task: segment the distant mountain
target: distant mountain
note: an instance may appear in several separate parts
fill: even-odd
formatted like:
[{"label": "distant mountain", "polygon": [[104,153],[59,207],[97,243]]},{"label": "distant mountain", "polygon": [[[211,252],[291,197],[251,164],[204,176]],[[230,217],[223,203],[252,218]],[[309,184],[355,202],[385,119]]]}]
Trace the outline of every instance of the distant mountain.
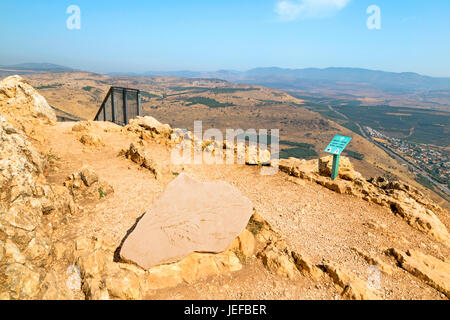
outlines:
[{"label": "distant mountain", "polygon": [[[257,68],[246,71],[222,70],[211,72],[181,71],[153,71],[145,72],[140,74],[122,73],[122,75],[145,76],[170,76],[182,78],[216,78],[231,81],[250,83],[281,87],[288,87],[301,89],[319,85],[324,85],[358,83],[359,86],[371,87],[383,90],[450,90],[450,78],[438,78],[426,76],[410,72],[399,73],[380,71],[358,68],[328,68],[322,69],[316,68],[294,69],[286,69],[275,67],[270,67],[266,68]],[[117,75],[117,73],[112,73],[108,75]]]},{"label": "distant mountain", "polygon": [[1,66],[1,69],[12,72],[15,71],[19,71],[19,73],[23,72],[27,73],[32,72],[56,73],[65,72],[71,72],[76,71],[75,69],[68,67],[55,64],[47,63],[23,63],[21,64],[5,66]]},{"label": "distant mountain", "polygon": [[160,72],[150,71],[143,74],[145,76],[168,76],[182,78],[199,78],[203,77],[201,72],[192,71],[188,71],[184,70],[186,71],[178,71]]},{"label": "distant mountain", "polygon": [[296,96],[331,97],[354,100],[361,100],[372,105],[381,104],[386,104],[394,106],[429,107],[429,108],[450,111],[450,78],[441,78],[426,76],[411,72],[396,73],[358,68],[324,68],[286,69],[274,67],[257,68],[246,71],[222,70],[211,72],[179,71],[161,72],[145,72],[139,76],[170,76],[182,78],[211,78],[246,84],[261,85],[276,89],[284,90]]},{"label": "distant mountain", "polygon": [[355,82],[370,85],[382,89],[430,90],[445,90],[450,89],[450,78],[435,78],[410,72],[399,73],[379,71],[357,68],[331,68],[319,69],[315,68],[299,69],[263,68],[257,68],[245,72],[245,80],[258,80],[264,82],[281,82],[293,83],[304,80],[332,82]]}]

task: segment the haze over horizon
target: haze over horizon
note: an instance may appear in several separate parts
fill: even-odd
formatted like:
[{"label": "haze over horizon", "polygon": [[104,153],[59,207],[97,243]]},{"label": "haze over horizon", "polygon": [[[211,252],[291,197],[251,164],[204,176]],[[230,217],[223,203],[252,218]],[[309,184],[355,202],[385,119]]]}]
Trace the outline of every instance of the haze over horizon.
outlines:
[{"label": "haze over horizon", "polygon": [[[307,68],[348,67],[395,72],[412,72],[435,77],[450,77],[450,71],[450,42],[445,40],[450,33],[450,23],[448,16],[450,5],[449,1],[434,1],[432,7],[421,1],[395,2],[384,0],[377,1],[333,0],[314,1],[306,0],[228,1],[224,3],[214,3],[203,1],[194,1],[187,3],[177,0],[161,2],[147,1],[131,1],[126,3],[115,1],[99,1],[91,2],[80,0],[73,3],[65,1],[56,4],[52,1],[41,0],[20,7],[13,3],[5,3],[0,15],[0,30],[6,30],[2,36],[1,65],[8,65],[30,62],[48,62],[101,73],[193,70],[201,72],[220,70],[247,70],[255,68],[275,66],[288,69]],[[65,24],[70,15],[65,12],[72,3],[81,8],[81,29],[69,30]],[[381,30],[369,30],[365,24],[370,15],[366,11],[371,4],[375,4],[381,9]]]}]

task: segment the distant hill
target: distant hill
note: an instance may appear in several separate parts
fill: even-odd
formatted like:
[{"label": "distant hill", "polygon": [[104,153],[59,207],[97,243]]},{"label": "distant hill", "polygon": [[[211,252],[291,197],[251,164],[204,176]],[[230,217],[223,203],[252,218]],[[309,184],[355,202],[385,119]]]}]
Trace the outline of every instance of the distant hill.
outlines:
[{"label": "distant hill", "polygon": [[331,82],[350,82],[365,83],[372,86],[383,89],[424,90],[445,90],[450,89],[450,78],[435,78],[410,72],[400,73],[388,72],[371,70],[356,68],[335,68],[317,69],[313,68],[305,69],[292,69],[270,68],[253,69],[245,73],[245,78],[267,82],[280,81],[290,83],[296,83],[296,81],[309,80]]},{"label": "distant hill", "polygon": [[450,111],[450,78],[441,78],[426,76],[411,72],[396,73],[358,68],[324,68],[286,69],[275,67],[257,68],[246,71],[222,70],[211,72],[179,71],[163,72],[145,72],[141,76],[171,76],[183,78],[213,78],[248,84],[262,85],[276,89],[284,90],[294,95],[301,96],[330,97],[362,101],[363,104],[417,107],[417,106]]},{"label": "distant hill", "polygon": [[0,66],[0,72],[7,73],[14,73],[18,74],[29,73],[55,73],[68,72],[72,72],[76,71],[75,69],[68,67],[55,64],[47,63],[23,63],[21,64],[12,65],[6,66]]},{"label": "distant hill", "polygon": [[[145,76],[171,76],[185,78],[218,78],[229,81],[255,82],[262,83],[282,83],[288,86],[294,86],[301,85],[305,80],[314,83],[356,82],[381,88],[386,89],[421,90],[450,90],[450,78],[439,78],[426,76],[411,72],[396,73],[358,68],[328,68],[322,69],[316,68],[294,69],[286,69],[275,67],[269,67],[267,68],[257,68],[246,71],[222,70],[211,72],[181,71],[153,71],[145,72],[138,75]],[[125,75],[131,75],[136,76],[136,73],[119,73]],[[112,73],[109,75],[117,75],[118,73]]]}]

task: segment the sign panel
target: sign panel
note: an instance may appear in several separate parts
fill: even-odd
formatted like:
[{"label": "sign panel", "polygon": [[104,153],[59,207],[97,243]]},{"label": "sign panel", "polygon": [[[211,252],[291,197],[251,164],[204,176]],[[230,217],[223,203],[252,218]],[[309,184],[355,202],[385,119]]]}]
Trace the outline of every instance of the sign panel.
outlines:
[{"label": "sign panel", "polygon": [[330,153],[334,155],[340,155],[352,138],[338,135],[336,135],[329,144],[324,151],[325,152]]}]

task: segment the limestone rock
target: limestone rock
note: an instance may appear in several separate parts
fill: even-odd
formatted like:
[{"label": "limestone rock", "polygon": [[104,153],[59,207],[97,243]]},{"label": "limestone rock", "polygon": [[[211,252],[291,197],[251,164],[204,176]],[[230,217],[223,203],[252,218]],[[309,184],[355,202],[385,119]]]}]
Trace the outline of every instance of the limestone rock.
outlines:
[{"label": "limestone rock", "polygon": [[176,263],[161,265],[150,268],[144,277],[146,281],[140,283],[143,291],[154,290],[173,287],[183,282],[191,284],[198,280],[221,274],[228,273],[240,270],[242,266],[236,255],[230,251],[226,251],[217,254],[205,253],[193,253]]},{"label": "limestone rock", "polygon": [[425,282],[432,287],[441,292],[450,298],[450,264],[447,260],[443,261],[432,256],[424,254],[416,250],[409,250],[405,252],[392,248],[387,251],[387,253],[395,258],[401,267],[412,274]]},{"label": "limestone rock", "polygon": [[105,284],[107,288],[110,297],[125,300],[138,300],[143,298],[141,293],[140,286],[139,277],[134,273],[123,270],[119,270],[117,273],[107,276],[105,280]]},{"label": "limestone rock", "polygon": [[5,270],[6,284],[9,290],[9,294],[12,299],[22,299],[27,300],[37,298],[39,294],[40,290],[40,277],[39,273],[26,266],[22,264],[16,263],[12,263],[7,266]]},{"label": "limestone rock", "polygon": [[299,253],[295,252],[291,252],[292,257],[297,268],[297,269],[305,275],[310,276],[314,279],[319,279],[323,274],[323,272],[311,262],[309,258]]},{"label": "limestone rock", "polygon": [[347,271],[345,271],[337,266],[333,263],[329,262],[325,262],[322,267],[330,276],[335,283],[343,289],[342,294],[345,298],[356,300],[377,300],[379,299],[378,295],[369,288],[366,282],[361,280],[361,279]]},{"label": "limestone rock", "polygon": [[0,268],[0,291],[12,299],[35,299],[41,297],[41,291],[39,279],[48,271],[44,268],[52,261],[51,250],[51,238],[53,230],[49,225],[56,227],[65,215],[71,211],[71,199],[65,194],[60,194],[58,189],[48,185],[42,174],[45,164],[44,159],[29,142],[27,136],[0,115],[0,234],[2,245],[0,252],[1,264],[5,268]]},{"label": "limestone rock", "polygon": [[72,131],[75,132],[86,132],[90,130],[93,126],[93,122],[91,121],[79,121],[81,122],[77,122],[72,128]]},{"label": "limestone rock", "polygon": [[292,157],[288,159],[280,159],[279,163],[279,167],[281,171],[288,173],[290,175],[301,178],[306,179],[319,172],[318,171],[317,160],[308,160],[293,158]]},{"label": "limestone rock", "polygon": [[77,213],[72,197],[64,187],[53,186],[48,184],[43,174],[47,165],[46,158],[39,154],[29,141],[31,129],[26,128],[40,126],[42,119],[48,123],[54,120],[54,113],[35,91],[19,77],[13,77],[7,85],[2,81],[0,87],[0,112],[15,120],[11,122],[0,116],[0,236],[1,240],[0,259],[0,290],[2,297],[10,299],[38,299],[54,296],[55,289],[50,278],[46,280],[46,276],[49,272],[48,267],[52,263],[54,258],[52,244],[53,230],[58,227],[68,214]]},{"label": "limestone rock", "polygon": [[419,230],[432,235],[437,239],[446,244],[450,244],[450,237],[447,228],[431,210],[427,209],[411,198],[399,194],[397,197],[389,199],[390,208],[394,213],[399,215],[407,221],[412,226]]},{"label": "limestone rock", "polygon": [[161,169],[157,163],[141,148],[136,147],[133,143],[132,143],[129,148],[125,153],[125,157],[129,159],[139,165],[147,169],[153,173],[156,179],[160,178],[162,174]]},{"label": "limestone rock", "polygon": [[356,248],[352,248],[355,252],[363,258],[367,263],[371,265],[376,266],[383,272],[389,275],[391,275],[395,272],[393,268],[384,262],[379,258],[373,254],[368,253],[363,250]]},{"label": "limestone rock", "polygon": [[271,154],[269,153],[271,152],[266,149],[261,149],[254,145],[249,145],[251,146],[246,146],[245,151],[246,152],[245,157],[246,164],[251,165],[265,165],[270,164],[271,158]]},{"label": "limestone rock", "polygon": [[[341,156],[340,159],[339,173],[338,176],[343,179],[353,181],[357,176],[353,166],[348,157]],[[331,176],[332,170],[333,156],[327,156],[319,159],[319,174],[326,176]]]},{"label": "limestone rock", "polygon": [[238,258],[234,253],[227,251],[216,254],[194,253],[191,254],[177,263],[180,269],[181,278],[188,283],[192,283],[200,279],[205,279],[211,276],[218,275],[222,273],[227,273],[240,270],[242,267]]},{"label": "limestone rock", "polygon": [[87,187],[89,187],[94,184],[94,183],[99,181],[97,174],[91,169],[87,167],[84,167],[80,172],[80,176],[82,180]]},{"label": "limestone rock", "polygon": [[84,199],[91,199],[100,200],[114,193],[114,188],[104,180],[100,179],[96,173],[92,169],[87,167],[83,167],[80,171],[72,174],[66,178],[64,185],[76,201],[80,201]]},{"label": "limestone rock", "polygon": [[122,258],[127,261],[131,261],[146,269],[161,264],[165,264],[178,261],[194,252],[223,252],[237,236],[241,234],[247,225],[252,212],[252,204],[247,198],[242,196],[239,191],[224,182],[200,182],[184,174],[180,174],[177,178],[170,183],[164,193],[152,206],[138,223],[135,229],[125,241],[120,253]]},{"label": "limestone rock", "polygon": [[179,143],[183,140],[189,140],[189,141],[194,139],[192,132],[188,131],[189,130],[178,128],[176,128],[172,130],[172,132],[170,138],[173,143]]},{"label": "limestone rock", "polygon": [[85,145],[90,146],[100,146],[104,145],[101,138],[97,135],[89,133],[85,133],[87,134],[83,134],[80,138],[80,142]]},{"label": "limestone rock", "polygon": [[332,181],[329,177],[331,174],[332,156],[319,159],[319,170],[317,169],[316,160],[307,161],[294,158],[284,159],[280,160],[280,170],[289,174],[289,175],[315,182],[337,193],[353,195],[361,198],[364,200],[389,208],[395,214],[399,215],[409,224],[413,227],[423,232],[432,236],[446,245],[450,242],[450,236],[446,227],[440,220],[436,214],[438,211],[445,216],[448,212],[429,200],[419,191],[413,187],[399,181],[390,181],[385,177],[376,177],[365,181],[359,172],[354,171],[353,167],[347,157],[341,157],[339,176],[346,180],[338,180]]},{"label": "limestone rock", "polygon": [[333,191],[340,194],[353,194],[351,182],[350,184],[348,181],[338,180],[332,181],[329,179],[319,179],[316,181],[320,184]]},{"label": "limestone rock", "polygon": [[270,244],[262,251],[258,255],[262,261],[269,271],[277,274],[291,279],[295,278],[297,272],[297,268],[295,263],[293,259],[288,252],[284,250],[280,250],[277,246]]},{"label": "limestone rock", "polygon": [[17,118],[19,117],[28,118],[28,117],[41,118],[51,122],[56,122],[56,116],[54,111],[48,104],[44,97],[42,96],[30,85],[21,77],[16,75],[8,77],[0,81],[0,114],[13,116]]},{"label": "limestone rock", "polygon": [[243,256],[247,258],[252,256],[254,252],[255,248],[255,239],[252,233],[246,229],[239,235],[237,239],[239,244],[239,251]]},{"label": "limestone rock", "polygon": [[170,138],[172,133],[172,129],[171,129],[170,125],[161,123],[157,120],[151,116],[147,116],[143,117],[138,116],[130,121],[128,127],[127,125],[127,130],[132,131],[138,132],[142,132],[142,129],[150,132],[152,138],[156,136],[154,135],[159,135],[166,138]]}]

